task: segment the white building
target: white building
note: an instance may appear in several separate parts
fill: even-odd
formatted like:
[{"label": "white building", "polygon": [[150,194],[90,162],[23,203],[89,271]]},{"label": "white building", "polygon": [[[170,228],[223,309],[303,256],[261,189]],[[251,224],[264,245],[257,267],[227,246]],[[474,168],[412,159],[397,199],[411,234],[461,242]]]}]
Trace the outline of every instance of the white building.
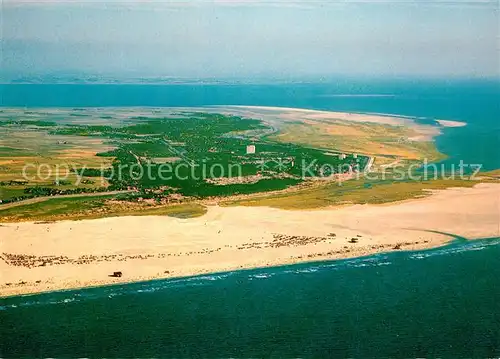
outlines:
[{"label": "white building", "polygon": [[249,154],[254,154],[256,153],[256,149],[255,145],[247,145],[246,149],[246,153]]}]

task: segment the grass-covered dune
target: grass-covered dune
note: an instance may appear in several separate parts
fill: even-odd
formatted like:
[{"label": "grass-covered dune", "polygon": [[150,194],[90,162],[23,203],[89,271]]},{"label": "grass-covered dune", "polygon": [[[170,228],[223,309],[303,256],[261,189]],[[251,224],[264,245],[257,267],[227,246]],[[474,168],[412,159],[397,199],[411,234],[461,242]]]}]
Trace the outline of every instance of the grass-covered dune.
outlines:
[{"label": "grass-covered dune", "polygon": [[155,206],[141,203],[127,203],[116,199],[116,196],[87,196],[89,197],[67,198],[51,198],[43,201],[5,209],[0,209],[0,222],[41,221],[76,220],[123,216],[135,216],[164,215],[179,218],[188,218],[197,217],[203,215],[206,211],[205,206],[195,203],[187,203],[167,205],[159,205]]}]

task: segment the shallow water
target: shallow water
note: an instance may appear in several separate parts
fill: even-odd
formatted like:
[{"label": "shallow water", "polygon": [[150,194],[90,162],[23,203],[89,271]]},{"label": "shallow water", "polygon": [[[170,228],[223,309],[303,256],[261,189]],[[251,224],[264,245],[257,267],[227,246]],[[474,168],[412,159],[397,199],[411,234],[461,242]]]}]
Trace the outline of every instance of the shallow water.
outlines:
[{"label": "shallow water", "polygon": [[500,80],[494,80],[344,80],[340,80],[321,83],[258,85],[136,85],[32,84],[0,85],[0,106],[43,107],[112,106],[170,106],[247,105],[291,107],[324,110],[393,114],[414,117],[423,123],[429,123],[436,119],[466,121],[467,127],[445,129],[444,135],[437,138],[437,145],[440,151],[451,157],[445,162],[447,169],[461,160],[468,164],[482,164],[485,171],[500,168]]}]

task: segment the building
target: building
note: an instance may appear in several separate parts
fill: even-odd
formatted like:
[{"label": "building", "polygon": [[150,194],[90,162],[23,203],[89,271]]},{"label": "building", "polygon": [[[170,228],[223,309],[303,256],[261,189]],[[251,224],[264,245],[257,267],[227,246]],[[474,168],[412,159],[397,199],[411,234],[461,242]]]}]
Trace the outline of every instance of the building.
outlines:
[{"label": "building", "polygon": [[256,149],[255,145],[247,145],[246,149],[246,153],[249,154],[254,154],[256,153]]}]

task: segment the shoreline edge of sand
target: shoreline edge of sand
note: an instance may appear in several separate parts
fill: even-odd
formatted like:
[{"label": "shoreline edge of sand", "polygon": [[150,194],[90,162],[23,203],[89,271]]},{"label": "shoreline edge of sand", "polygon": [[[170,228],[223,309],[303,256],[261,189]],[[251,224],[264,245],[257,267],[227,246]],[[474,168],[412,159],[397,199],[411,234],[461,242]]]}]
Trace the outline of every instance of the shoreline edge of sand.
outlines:
[{"label": "shoreline edge of sand", "polygon": [[[210,207],[206,214],[198,218],[184,219],[158,216],[136,217],[115,217],[90,220],[43,223],[32,222],[4,224],[0,229],[0,297],[93,286],[118,284],[157,279],[175,278],[219,272],[357,257],[394,250],[418,250],[436,247],[447,243],[452,237],[472,239],[500,237],[500,183],[483,183],[470,188],[451,188],[434,192],[428,197],[386,205],[355,205],[313,210],[283,210],[266,207]],[[109,277],[115,270],[124,273],[121,278]]]}]

